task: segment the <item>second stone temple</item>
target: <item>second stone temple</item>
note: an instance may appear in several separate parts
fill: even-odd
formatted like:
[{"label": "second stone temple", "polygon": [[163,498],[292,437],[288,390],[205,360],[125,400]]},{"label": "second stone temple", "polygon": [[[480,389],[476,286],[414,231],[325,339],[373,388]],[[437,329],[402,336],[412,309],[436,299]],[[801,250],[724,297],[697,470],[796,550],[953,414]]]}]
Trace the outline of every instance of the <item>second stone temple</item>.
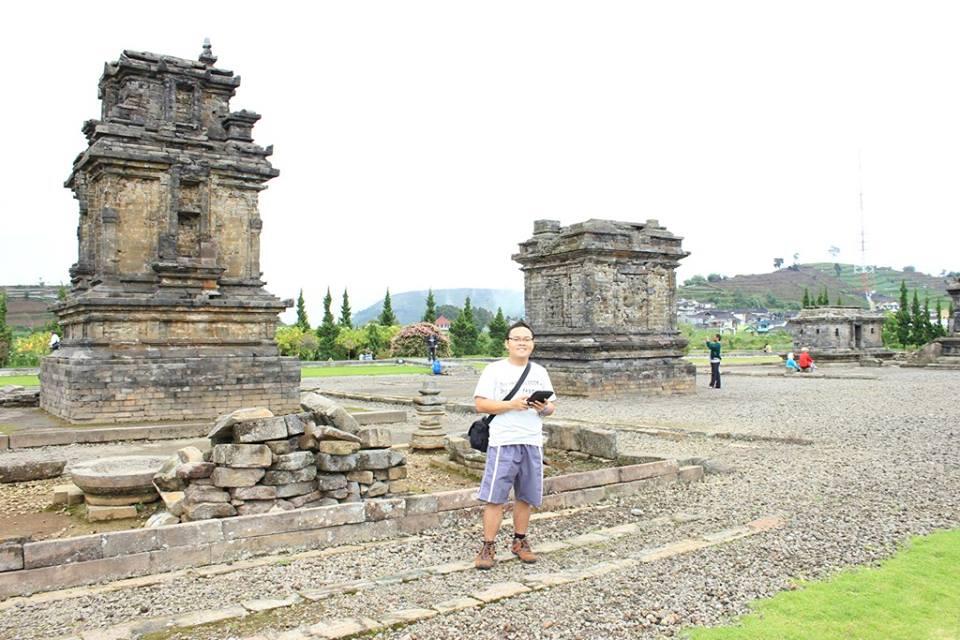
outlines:
[{"label": "second stone temple", "polygon": [[206,419],[243,406],[267,406],[277,414],[298,410],[299,364],[295,359],[281,357],[273,340],[279,313],[291,304],[268,293],[261,278],[259,194],[278,173],[267,160],[273,150],[253,143],[252,130],[260,115],[247,111],[230,112],[229,103],[241,81],[233,72],[215,67],[216,60],[207,43],[198,61],[125,50],[116,62],[106,64],[100,81],[101,119],[84,123],[88,148],[77,157],[67,184],[79,202],[79,258],[70,270],[72,287],[67,299],[55,309],[64,332],[62,348],[44,359],[41,371],[41,407],[71,422]]},{"label": "second stone temple", "polygon": [[521,264],[525,275],[525,304],[527,319],[535,330],[534,360],[546,367],[559,394],[599,397],[636,393],[686,393],[694,391],[695,367],[683,359],[686,342],[677,328],[676,269],[688,253],[681,249],[682,238],[674,235],[654,220],[638,223],[594,219],[564,227],[554,220],[537,220],[533,237],[520,245],[520,251],[512,258]]}]

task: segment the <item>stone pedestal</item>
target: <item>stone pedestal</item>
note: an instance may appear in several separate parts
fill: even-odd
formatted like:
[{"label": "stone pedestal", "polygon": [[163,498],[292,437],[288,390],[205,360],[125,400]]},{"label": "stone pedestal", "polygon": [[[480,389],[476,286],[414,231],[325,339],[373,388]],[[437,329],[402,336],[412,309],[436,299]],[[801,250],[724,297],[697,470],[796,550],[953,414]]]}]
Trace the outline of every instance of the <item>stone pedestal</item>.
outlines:
[{"label": "stone pedestal", "polygon": [[434,381],[426,381],[418,391],[420,397],[414,398],[414,405],[420,425],[417,431],[413,434],[410,445],[411,450],[431,450],[444,448],[444,435],[442,424],[445,413],[444,405],[446,401],[441,395]]},{"label": "stone pedestal", "polygon": [[592,220],[562,228],[558,221],[540,220],[535,223],[533,237],[520,245],[520,252],[512,257],[521,264],[525,277],[525,303],[527,319],[535,331],[536,345],[533,359],[547,368],[558,395],[604,397],[635,393],[686,393],[694,391],[695,367],[683,359],[686,342],[676,325],[676,267],[689,254],[681,249],[681,240],[651,219],[644,223]]},{"label": "stone pedestal", "polygon": [[67,184],[79,202],[78,261],[70,268],[72,288],[66,299],[54,308],[64,332],[60,350],[45,358],[41,366],[40,407],[69,422],[121,422],[165,420],[204,420],[246,406],[265,406],[279,414],[298,410],[299,366],[295,359],[281,358],[274,340],[278,314],[293,303],[268,294],[261,279],[259,193],[278,172],[267,159],[273,151],[253,143],[252,128],[260,116],[248,111],[231,112],[229,103],[241,81],[233,72],[215,67],[216,58],[207,46],[198,61],[125,50],[118,61],[106,65],[101,79],[102,119],[84,123],[89,148],[77,157]]}]

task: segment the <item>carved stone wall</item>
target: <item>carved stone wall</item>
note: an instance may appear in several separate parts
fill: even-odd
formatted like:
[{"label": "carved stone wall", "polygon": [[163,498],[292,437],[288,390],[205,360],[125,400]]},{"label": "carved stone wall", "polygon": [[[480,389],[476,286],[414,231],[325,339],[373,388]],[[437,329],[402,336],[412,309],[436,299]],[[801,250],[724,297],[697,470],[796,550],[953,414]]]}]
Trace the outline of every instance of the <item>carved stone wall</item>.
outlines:
[{"label": "carved stone wall", "polygon": [[557,220],[536,221],[533,237],[520,245],[520,252],[512,257],[524,270],[526,315],[536,334],[535,360],[547,367],[557,391],[568,395],[609,396],[635,392],[680,393],[693,391],[695,376],[693,365],[682,360],[685,343],[676,326],[676,268],[687,253],[681,249],[681,240],[652,220],[642,223],[591,220],[562,228]]},{"label": "carved stone wall", "polygon": [[55,309],[64,330],[62,348],[44,360],[41,370],[41,407],[71,422],[207,419],[242,406],[266,406],[276,413],[294,412],[298,408],[299,367],[295,359],[281,358],[273,339],[278,314],[291,304],[266,292],[260,269],[258,194],[279,172],[267,161],[273,150],[253,143],[252,128],[260,116],[250,111],[231,112],[229,103],[241,81],[233,72],[214,67],[216,60],[207,43],[198,61],[125,50],[116,62],[108,63],[100,80],[101,118],[83,124],[89,147],[77,158],[66,184],[79,202],[78,260],[71,268],[72,291]]}]

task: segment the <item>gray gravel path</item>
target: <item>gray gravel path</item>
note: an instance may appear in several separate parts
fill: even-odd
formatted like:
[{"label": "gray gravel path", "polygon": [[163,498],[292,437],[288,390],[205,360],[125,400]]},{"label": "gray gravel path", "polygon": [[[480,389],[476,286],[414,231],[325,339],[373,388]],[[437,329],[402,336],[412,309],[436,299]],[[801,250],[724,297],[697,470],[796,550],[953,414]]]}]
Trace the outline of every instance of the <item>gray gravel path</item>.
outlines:
[{"label": "gray gravel path", "polygon": [[[559,539],[604,527],[679,514],[693,515],[689,522],[645,528],[642,535],[589,549],[547,555],[534,569],[511,563],[487,573],[452,574],[290,608],[263,619],[275,630],[332,617],[382,614],[393,609],[420,606],[523,574],[586,565],[666,542],[776,514],[787,520],[783,528],[732,543],[487,605],[481,610],[449,614],[375,636],[379,638],[655,638],[672,636],[685,624],[719,624],[746,610],[748,602],[788,587],[793,579],[822,577],[848,565],[874,562],[888,556],[911,535],[960,526],[960,373],[882,369],[878,381],[730,377],[719,392],[700,387],[695,396],[609,402],[569,400],[560,403],[562,417],[604,422],[726,430],[755,435],[811,438],[812,446],[688,437],[677,442],[622,430],[620,440],[632,453],[713,457],[735,466],[733,474],[710,476],[700,485],[659,487],[603,509],[586,510],[567,517],[536,522],[533,541]],[[3,611],[0,617],[0,638],[46,638],[147,615],[221,607],[258,597],[282,597],[295,587],[310,588],[359,577],[368,579],[429,564],[472,558],[479,535],[478,523],[465,521],[450,530],[435,532],[432,538],[377,547],[358,557],[339,556],[268,566],[204,580],[190,580]],[[174,638],[226,638],[250,630],[226,626],[174,634]]]}]

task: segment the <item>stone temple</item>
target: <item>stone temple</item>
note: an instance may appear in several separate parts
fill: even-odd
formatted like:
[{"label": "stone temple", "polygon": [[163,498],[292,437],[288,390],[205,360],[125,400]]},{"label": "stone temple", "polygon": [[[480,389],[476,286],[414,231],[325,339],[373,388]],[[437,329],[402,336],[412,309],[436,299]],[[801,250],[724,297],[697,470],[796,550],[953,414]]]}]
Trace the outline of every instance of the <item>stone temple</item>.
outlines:
[{"label": "stone temple", "polygon": [[536,220],[533,237],[521,244],[513,259],[521,264],[525,277],[525,304],[527,317],[537,336],[533,359],[546,367],[559,394],[593,397],[603,397],[637,393],[684,393],[694,391],[695,367],[682,359],[687,342],[677,329],[676,288],[676,267],[689,254],[681,249],[681,240],[653,220],[637,223],[593,219],[566,227],[553,220]]},{"label": "stone temple", "polygon": [[826,306],[800,310],[798,315],[787,322],[787,330],[792,334],[795,351],[807,347],[816,361],[857,361],[865,357],[885,359],[894,357],[894,353],[883,346],[882,331],[884,318],[882,313],[867,311],[857,306]]},{"label": "stone temple", "polygon": [[41,369],[41,408],[68,421],[204,420],[244,406],[266,406],[278,414],[298,411],[300,374],[297,359],[280,357],[273,339],[279,313],[292,304],[265,291],[260,266],[258,193],[279,173],[267,160],[273,151],[253,142],[252,129],[261,116],[248,110],[230,112],[230,102],[241,81],[230,71],[217,68],[208,43],[197,61],[127,50],[114,62],[106,64],[99,85],[102,119],[87,121],[83,127],[89,146],[78,156],[66,184],[79,203],[79,258],[70,269],[72,288],[66,300],[54,307],[64,331],[62,348],[44,359]]}]

